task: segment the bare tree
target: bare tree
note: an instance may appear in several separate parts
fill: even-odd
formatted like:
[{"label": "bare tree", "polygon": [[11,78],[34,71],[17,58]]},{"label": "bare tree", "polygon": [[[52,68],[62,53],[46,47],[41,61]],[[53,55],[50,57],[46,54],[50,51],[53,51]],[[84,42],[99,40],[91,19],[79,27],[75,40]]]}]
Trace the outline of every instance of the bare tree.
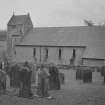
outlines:
[{"label": "bare tree", "polygon": [[94,26],[94,23],[90,20],[84,20],[84,23],[88,26]]}]

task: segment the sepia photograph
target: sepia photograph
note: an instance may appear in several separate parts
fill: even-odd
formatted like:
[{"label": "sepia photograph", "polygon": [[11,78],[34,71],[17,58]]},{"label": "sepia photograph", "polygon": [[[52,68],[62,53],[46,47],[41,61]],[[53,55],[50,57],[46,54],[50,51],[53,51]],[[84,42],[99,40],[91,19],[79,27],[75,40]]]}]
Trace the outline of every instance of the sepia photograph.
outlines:
[{"label": "sepia photograph", "polygon": [[0,0],[0,105],[105,105],[105,0]]}]

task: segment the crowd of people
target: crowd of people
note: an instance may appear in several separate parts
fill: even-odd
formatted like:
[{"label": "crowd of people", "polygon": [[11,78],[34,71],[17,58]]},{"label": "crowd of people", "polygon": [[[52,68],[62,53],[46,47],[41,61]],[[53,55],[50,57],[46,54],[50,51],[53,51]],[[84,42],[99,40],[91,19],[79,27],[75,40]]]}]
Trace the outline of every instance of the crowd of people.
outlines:
[{"label": "crowd of people", "polygon": [[[49,91],[54,90],[60,90],[61,88],[61,82],[60,73],[56,65],[52,64],[48,66],[43,65],[45,64],[34,65],[35,67],[34,69],[35,73],[34,75],[35,79],[34,83],[36,91],[37,92],[33,93],[32,88],[32,77],[33,73],[31,65],[27,61],[20,65],[16,64],[12,66],[5,67],[1,65],[0,68],[0,91],[3,90],[4,94],[7,89],[7,88],[15,85],[15,89],[17,86],[19,89],[18,96],[21,97],[29,98],[36,97],[43,97],[48,99],[52,99],[53,98],[49,93]],[[88,82],[92,82],[92,71],[87,69],[85,70],[80,68],[79,67],[77,71],[76,69],[76,80],[80,79],[84,81],[83,82],[87,83]],[[102,76],[104,76],[104,85],[105,83],[105,67],[103,67],[101,71]],[[64,82],[64,77],[62,74],[62,78]]]},{"label": "crowd of people", "polygon": [[[60,88],[60,84],[59,71],[55,65],[51,65],[50,67],[46,67],[45,65],[41,64],[37,66],[38,65],[35,65],[36,70],[34,71],[36,71],[34,77],[35,75],[35,80],[34,84],[35,84],[36,91],[37,92],[33,93],[31,87],[32,83],[31,78],[32,80],[32,71],[29,63],[26,60],[22,66],[18,66],[17,63],[15,66],[8,68],[12,70],[7,70],[5,71],[9,71],[4,73],[4,72],[1,68],[0,73],[0,74],[4,74],[5,75],[0,75],[0,88],[1,86],[3,90],[6,90],[6,85],[4,81],[6,81],[6,75],[9,75],[10,79],[10,80],[12,83],[12,86],[11,84],[10,82],[10,87],[11,85],[12,87],[15,82],[15,84],[15,86],[17,81],[18,83],[17,87],[19,88],[19,92],[18,96],[20,97],[31,98],[34,96],[35,97],[44,97],[50,99],[54,98],[51,95],[50,97],[49,91],[52,90],[59,90]],[[14,82],[12,81],[16,81]]]},{"label": "crowd of people", "polygon": [[35,96],[41,97],[45,97],[49,99],[53,99],[52,98],[49,94],[48,91],[51,90],[60,90],[60,83],[59,72],[56,66],[52,65],[49,66],[51,67],[45,67],[42,63],[39,68],[38,66],[38,68],[36,74],[36,80],[37,92]]}]

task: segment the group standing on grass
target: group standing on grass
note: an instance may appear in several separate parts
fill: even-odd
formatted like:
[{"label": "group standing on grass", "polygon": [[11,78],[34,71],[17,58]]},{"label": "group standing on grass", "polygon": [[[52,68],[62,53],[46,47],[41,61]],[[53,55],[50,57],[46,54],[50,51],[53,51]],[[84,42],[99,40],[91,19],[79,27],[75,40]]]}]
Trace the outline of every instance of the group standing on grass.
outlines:
[{"label": "group standing on grass", "polygon": [[40,97],[45,97],[49,99],[53,99],[52,98],[49,94],[48,91],[51,90],[59,90],[60,89],[60,85],[59,74],[57,73],[59,73],[57,68],[53,65],[54,66],[50,66],[50,68],[46,67],[45,67],[42,63],[38,69],[37,68],[36,77],[36,81],[37,91],[35,95],[35,96]]},{"label": "group standing on grass", "polygon": [[[55,65],[51,65],[48,67],[43,64],[37,65],[35,65],[36,70],[34,71],[36,71],[35,76],[35,81],[34,83],[36,88],[36,92],[34,93],[33,93],[31,88],[32,80],[31,82],[32,78],[32,70],[29,63],[26,60],[22,66],[18,67],[17,63],[15,66],[15,69],[13,66],[13,70],[10,70],[11,72],[16,71],[15,73],[17,76],[17,78],[12,77],[11,73],[7,73],[9,72],[8,70],[4,71],[1,67],[0,72],[0,90],[3,89],[4,93],[7,89],[7,87],[11,87],[9,85],[12,85],[9,83],[10,84],[7,86],[6,87],[8,80],[10,81],[8,82],[14,81],[12,80],[16,79],[15,82],[15,84],[17,80],[19,83],[18,87],[19,89],[19,96],[22,97],[29,98],[34,96],[36,97],[40,97],[44,98],[44,97],[48,99],[52,99],[52,96],[50,96],[49,91],[54,90],[60,90],[61,86],[60,76],[59,78],[60,73],[58,69]],[[85,74],[84,73],[80,72],[82,70],[77,70],[76,75],[76,79],[81,79],[81,75],[86,81],[91,81],[92,75],[88,70],[84,71],[85,73]],[[101,73],[104,77],[104,85],[105,83],[105,67],[103,67],[101,71]],[[10,80],[9,79],[6,78],[10,78]],[[85,75],[83,76],[83,74]],[[14,74],[13,75],[14,77]]]},{"label": "group standing on grass", "polygon": [[[49,91],[52,90],[59,90],[60,88],[59,72],[56,66],[55,68],[55,65],[49,66],[51,67],[46,67],[45,65],[41,64],[37,67],[37,65],[34,66],[36,66],[35,81],[34,83],[36,88],[36,92],[34,93],[33,94],[31,86],[32,82],[32,71],[29,63],[27,61],[21,66],[20,67],[17,63],[15,66],[8,68],[12,70],[9,71],[4,73],[4,72],[1,68],[0,71],[0,88],[1,86],[3,90],[6,91],[6,76],[7,74],[10,80],[10,87],[16,85],[15,89],[16,88],[19,88],[19,92],[18,96],[21,97],[28,98],[32,98],[33,96],[43,98],[52,99],[52,96],[50,96]],[[11,73],[8,73],[9,72]]]}]

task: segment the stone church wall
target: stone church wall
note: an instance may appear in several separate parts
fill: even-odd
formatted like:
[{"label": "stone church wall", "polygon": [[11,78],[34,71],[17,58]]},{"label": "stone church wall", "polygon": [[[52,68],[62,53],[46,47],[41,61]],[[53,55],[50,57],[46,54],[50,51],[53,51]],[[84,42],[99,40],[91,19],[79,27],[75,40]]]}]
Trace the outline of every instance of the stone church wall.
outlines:
[{"label": "stone church wall", "polygon": [[[20,62],[21,61],[25,61],[25,60],[33,62],[40,63],[40,59],[42,63],[45,63],[50,64],[48,63],[62,64],[66,65],[70,64],[70,60],[72,56],[73,52],[73,48],[70,47],[70,48],[63,47],[61,51],[62,51],[61,54],[61,59],[59,59],[59,48],[57,47],[48,47],[47,46],[48,50],[48,56],[49,57],[45,58],[46,57],[46,53],[45,48],[47,47],[42,47],[41,46],[41,50],[40,47],[20,47],[16,47],[16,61]],[[81,58],[83,54],[83,50],[84,52],[83,48],[75,48],[76,52],[76,57],[74,63],[76,65],[78,65],[80,62]],[[35,48],[35,57],[33,57],[33,49]],[[41,55],[41,59],[40,57]]]}]

